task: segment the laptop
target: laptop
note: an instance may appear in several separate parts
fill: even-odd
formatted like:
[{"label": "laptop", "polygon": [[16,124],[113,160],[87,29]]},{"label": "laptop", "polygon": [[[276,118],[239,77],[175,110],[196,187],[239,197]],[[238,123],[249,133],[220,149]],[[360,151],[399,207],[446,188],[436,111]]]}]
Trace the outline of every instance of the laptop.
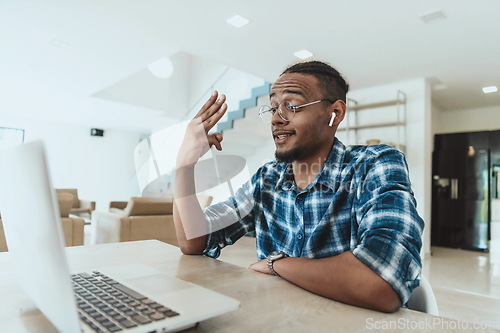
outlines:
[{"label": "laptop", "polygon": [[237,309],[240,305],[237,300],[181,280],[145,265],[135,264],[94,269],[87,272],[70,272],[64,248],[64,240],[56,195],[51,183],[43,143],[39,141],[0,150],[0,208],[7,242],[18,282],[39,309],[60,332],[155,332],[176,331],[188,328],[203,320]]}]

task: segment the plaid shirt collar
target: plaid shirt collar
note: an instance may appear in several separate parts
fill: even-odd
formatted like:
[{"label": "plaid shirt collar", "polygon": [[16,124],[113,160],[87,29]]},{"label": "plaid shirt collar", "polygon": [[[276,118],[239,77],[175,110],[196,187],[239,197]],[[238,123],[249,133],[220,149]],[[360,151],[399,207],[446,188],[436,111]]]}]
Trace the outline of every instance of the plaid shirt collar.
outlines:
[{"label": "plaid shirt collar", "polygon": [[[345,146],[335,137],[334,143],[327,159],[322,169],[313,182],[306,188],[302,191],[307,191],[311,188],[319,184],[335,192],[340,184],[340,178],[346,150]],[[289,191],[290,190],[295,190],[300,192],[296,187],[294,180],[292,165],[291,163],[278,163],[282,168],[280,176],[275,186],[276,190],[280,189]],[[335,181],[331,180],[335,179]]]}]

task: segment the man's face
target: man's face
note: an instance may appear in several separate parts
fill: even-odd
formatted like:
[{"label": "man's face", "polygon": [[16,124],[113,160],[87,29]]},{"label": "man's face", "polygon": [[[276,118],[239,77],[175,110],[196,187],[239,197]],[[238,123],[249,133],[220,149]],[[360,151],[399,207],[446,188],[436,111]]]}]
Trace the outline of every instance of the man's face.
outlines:
[{"label": "man's face", "polygon": [[[272,128],[273,136],[276,148],[276,159],[281,162],[306,161],[310,160],[329,152],[333,139],[334,133],[328,125],[331,115],[329,108],[331,104],[327,102],[321,102],[297,110],[292,120],[288,121],[283,120],[276,111],[272,120]],[[297,106],[316,101],[325,98],[322,93],[317,80],[314,76],[295,73],[287,73],[279,77],[271,88],[270,101],[271,99],[271,107],[276,107],[284,101],[290,101],[292,105]]]}]

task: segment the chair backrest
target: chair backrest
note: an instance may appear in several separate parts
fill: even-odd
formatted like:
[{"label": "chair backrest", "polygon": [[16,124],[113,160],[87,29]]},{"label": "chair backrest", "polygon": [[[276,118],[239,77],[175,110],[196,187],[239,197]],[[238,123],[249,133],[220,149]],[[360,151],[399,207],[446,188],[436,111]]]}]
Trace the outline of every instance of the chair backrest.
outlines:
[{"label": "chair backrest", "polygon": [[[124,208],[122,212],[124,216],[131,216],[154,215],[173,215],[173,198],[163,198],[141,197],[131,197],[125,208]],[[213,199],[213,196],[203,195],[198,195],[197,197],[201,207],[203,209],[209,206]]]},{"label": "chair backrest", "polygon": [[8,249],[4,232],[3,228],[3,224],[0,215],[0,252],[4,252],[8,251]]},{"label": "chair backrest", "polygon": [[79,208],[80,206],[80,201],[78,195],[78,190],[76,189],[56,189],[56,193],[68,193],[72,195],[73,195],[73,201],[71,209],[72,208]]},{"label": "chair backrest", "polygon": [[57,193],[58,205],[59,205],[60,215],[62,217],[68,217],[71,211],[72,206],[74,198],[72,194],[63,192],[59,192],[61,193]]},{"label": "chair backrest", "polygon": [[124,211],[124,216],[132,216],[155,215],[173,215],[173,203],[172,199],[166,198],[153,198],[135,197],[131,197]]},{"label": "chair backrest", "polygon": [[407,303],[407,307],[413,310],[426,313],[437,316],[439,315],[438,308],[434,293],[431,286],[426,278],[422,274],[420,281],[420,285],[413,290]]}]

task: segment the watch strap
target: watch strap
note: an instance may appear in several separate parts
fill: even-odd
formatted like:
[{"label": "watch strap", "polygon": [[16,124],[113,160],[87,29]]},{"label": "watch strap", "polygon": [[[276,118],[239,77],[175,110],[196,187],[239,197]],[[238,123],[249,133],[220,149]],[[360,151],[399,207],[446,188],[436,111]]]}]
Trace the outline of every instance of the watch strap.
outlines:
[{"label": "watch strap", "polygon": [[276,260],[277,262],[277,260],[289,257],[289,255],[282,251],[280,251],[281,256],[276,258],[271,259],[269,255],[267,258],[267,265],[269,270],[272,274],[276,276],[281,277],[274,269],[273,265]]}]

